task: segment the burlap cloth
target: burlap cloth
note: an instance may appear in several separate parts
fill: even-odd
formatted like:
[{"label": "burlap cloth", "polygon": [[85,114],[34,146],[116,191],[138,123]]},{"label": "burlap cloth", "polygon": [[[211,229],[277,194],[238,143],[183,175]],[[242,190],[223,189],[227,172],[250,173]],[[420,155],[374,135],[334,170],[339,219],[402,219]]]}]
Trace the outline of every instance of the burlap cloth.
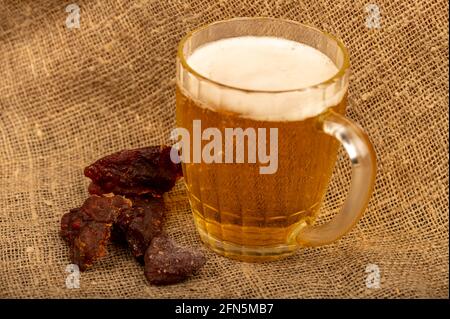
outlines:
[{"label": "burlap cloth", "polygon": [[[66,4],[56,0],[28,1],[2,0],[0,4],[0,297],[128,297],[164,298],[231,297],[239,298],[360,297],[448,297],[448,1],[376,1],[382,15],[380,29],[366,28],[365,1],[244,1],[240,0],[224,1],[76,1],[81,9],[80,29],[66,29]],[[125,249],[113,247],[106,259],[80,276],[81,289],[68,289],[65,284],[68,249],[58,234],[60,216],[70,208],[80,205],[85,198],[87,182],[82,173],[83,167],[99,157],[116,150],[166,142],[174,125],[174,84],[176,45],[185,32],[208,22],[236,16],[268,16],[289,18],[316,26],[340,36],[349,48],[353,72],[349,93],[348,116],[363,126],[375,146],[378,158],[378,173],[375,191],[365,216],[349,234],[338,242],[322,248],[304,249],[287,259],[263,264],[242,263],[220,257],[207,250],[208,263],[197,276],[184,283],[166,287],[155,287],[147,285],[142,269]],[[194,227],[184,189],[181,183],[166,197],[170,207],[168,229],[179,243],[194,246],[202,246]],[[342,151],[323,210],[324,221],[336,212],[348,190],[349,164]],[[367,288],[368,264],[378,265],[381,277],[380,289]]]}]

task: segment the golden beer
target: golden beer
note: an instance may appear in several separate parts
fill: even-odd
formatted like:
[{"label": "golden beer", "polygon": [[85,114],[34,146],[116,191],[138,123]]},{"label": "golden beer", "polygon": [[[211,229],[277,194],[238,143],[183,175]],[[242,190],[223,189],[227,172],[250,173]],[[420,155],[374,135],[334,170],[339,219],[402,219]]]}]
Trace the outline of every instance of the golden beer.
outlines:
[{"label": "golden beer", "polygon": [[[274,246],[285,244],[288,236],[292,229],[302,223],[310,224],[314,221],[324,197],[335,163],[339,143],[331,137],[317,130],[317,117],[298,121],[288,121],[278,122],[247,119],[235,114],[213,111],[190,98],[178,87],[176,92],[177,110],[177,126],[187,128],[191,133],[193,120],[201,120],[202,127],[218,127],[225,136],[224,128],[268,128],[278,128],[278,168],[275,174],[260,174],[258,165],[247,163],[183,163],[183,173],[196,224],[201,232],[220,241],[243,246]],[[345,98],[340,103],[329,108],[344,115],[345,109]],[[202,148],[208,142],[203,140]]]}]

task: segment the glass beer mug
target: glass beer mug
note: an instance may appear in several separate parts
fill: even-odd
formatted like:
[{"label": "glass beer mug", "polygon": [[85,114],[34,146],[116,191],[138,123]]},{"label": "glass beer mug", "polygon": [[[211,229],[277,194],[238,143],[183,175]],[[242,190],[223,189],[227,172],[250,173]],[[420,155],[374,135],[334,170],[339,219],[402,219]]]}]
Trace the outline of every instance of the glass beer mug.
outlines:
[{"label": "glass beer mug", "polygon": [[[366,209],[374,184],[376,172],[376,162],[374,150],[368,138],[361,128],[344,116],[349,76],[349,56],[342,42],[333,36],[315,28],[292,21],[269,18],[237,18],[207,25],[190,33],[180,41],[177,57],[176,115],[178,128],[182,128],[191,141],[181,146],[184,180],[197,229],[203,242],[219,254],[244,261],[262,261],[280,258],[293,253],[298,247],[323,245],[336,241],[352,228]],[[332,220],[322,225],[314,225],[337,159],[339,142],[343,145],[351,161],[352,175],[350,189],[342,208]]]}]

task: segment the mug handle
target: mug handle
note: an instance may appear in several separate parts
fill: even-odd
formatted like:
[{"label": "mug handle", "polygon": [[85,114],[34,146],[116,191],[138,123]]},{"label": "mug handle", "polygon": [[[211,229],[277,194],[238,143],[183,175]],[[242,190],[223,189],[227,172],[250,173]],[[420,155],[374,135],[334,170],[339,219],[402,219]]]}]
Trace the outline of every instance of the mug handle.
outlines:
[{"label": "mug handle", "polygon": [[342,143],[351,161],[352,167],[352,176],[349,193],[342,207],[337,215],[330,221],[322,225],[316,226],[307,226],[298,230],[295,238],[299,246],[318,246],[331,243],[339,239],[343,236],[355,225],[362,215],[366,208],[374,187],[376,172],[376,156],[372,145],[367,135],[359,126],[340,114],[330,111],[319,118],[318,123],[318,129],[327,134],[332,136]]}]

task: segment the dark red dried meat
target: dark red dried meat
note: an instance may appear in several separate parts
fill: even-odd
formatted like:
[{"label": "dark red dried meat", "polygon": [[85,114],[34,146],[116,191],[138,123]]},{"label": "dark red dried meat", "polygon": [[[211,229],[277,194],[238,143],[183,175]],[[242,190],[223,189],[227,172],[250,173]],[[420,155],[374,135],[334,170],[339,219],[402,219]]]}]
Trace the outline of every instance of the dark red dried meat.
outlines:
[{"label": "dark red dried meat", "polygon": [[96,260],[106,255],[107,251],[106,248],[110,240],[111,230],[113,224],[121,213],[131,208],[131,201],[121,196],[108,196],[102,197],[94,195],[88,198],[80,208],[71,209],[69,213],[64,214],[61,220],[61,229],[60,234],[70,244],[70,258],[73,263],[78,265],[81,271],[83,271],[92,266]]},{"label": "dark red dried meat", "polygon": [[134,256],[140,261],[142,262],[146,250],[153,238],[161,233],[165,219],[165,212],[166,210],[162,198],[142,197],[137,197],[132,199],[133,205],[131,209],[122,212],[119,216],[114,226],[114,240],[120,240],[125,239]]},{"label": "dark red dried meat", "polygon": [[145,254],[145,276],[150,283],[156,285],[166,285],[180,282],[186,279],[200,269],[206,263],[206,258],[201,252],[175,245],[173,241],[166,235],[161,235],[153,239]]},{"label": "dark red dried meat", "polygon": [[173,163],[170,157],[171,146],[152,146],[130,150],[124,150],[104,157],[85,168],[84,175],[93,181],[89,187],[89,193],[98,195],[108,193],[134,196],[135,195],[150,194],[155,196],[159,196],[168,191],[174,186],[177,179],[182,176],[181,165]]}]

